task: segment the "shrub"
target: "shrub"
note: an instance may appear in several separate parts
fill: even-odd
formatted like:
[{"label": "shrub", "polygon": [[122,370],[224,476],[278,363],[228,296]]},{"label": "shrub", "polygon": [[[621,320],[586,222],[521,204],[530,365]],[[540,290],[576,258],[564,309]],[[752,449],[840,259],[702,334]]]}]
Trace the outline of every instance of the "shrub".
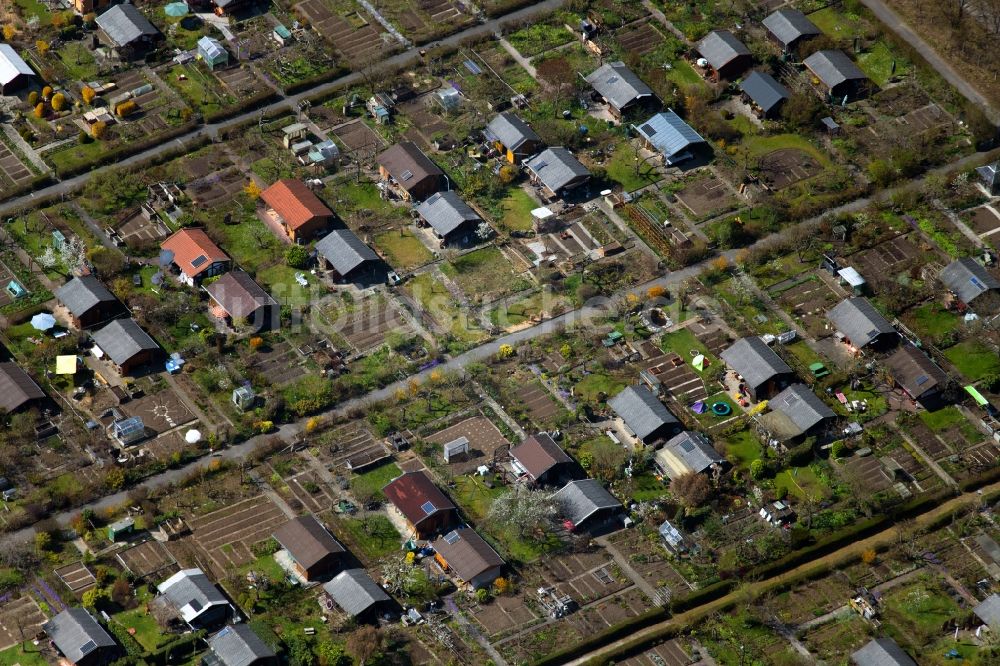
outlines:
[{"label": "shrub", "polygon": [[127,100],[117,105],[115,109],[115,114],[120,117],[123,118],[135,112],[138,108],[137,103],[133,100]]},{"label": "shrub", "polygon": [[52,98],[51,103],[53,110],[57,112],[61,111],[65,108],[66,104],[66,99],[64,93],[56,93]]},{"label": "shrub", "polygon": [[309,252],[304,246],[295,244],[297,245],[291,245],[286,252],[285,257],[287,265],[293,268],[305,268],[309,260]]}]

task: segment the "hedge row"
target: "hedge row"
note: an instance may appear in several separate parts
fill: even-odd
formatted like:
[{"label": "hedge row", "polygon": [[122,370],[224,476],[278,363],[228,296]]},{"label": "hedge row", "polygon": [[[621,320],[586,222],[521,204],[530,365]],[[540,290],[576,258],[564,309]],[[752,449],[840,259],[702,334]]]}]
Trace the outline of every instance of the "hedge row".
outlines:
[{"label": "hedge row", "polygon": [[348,74],[351,70],[341,65],[338,65],[320,74],[289,85],[283,88],[284,94],[289,95],[298,93],[320,85],[328,83]]},{"label": "hedge row", "polygon": [[[61,178],[65,178],[91,171],[99,167],[118,162],[124,159],[149,150],[195,131],[198,125],[196,121],[191,121],[162,134],[157,134],[136,142],[123,145],[101,154],[99,158],[93,162],[63,169],[56,168],[57,175]],[[192,148],[188,146],[182,150],[188,153]]]},{"label": "hedge row", "polygon": [[239,104],[227,107],[213,113],[204,115],[204,120],[206,124],[218,123],[248,112],[256,110],[266,105],[281,100],[280,94],[269,90],[257,94],[251,97]]}]

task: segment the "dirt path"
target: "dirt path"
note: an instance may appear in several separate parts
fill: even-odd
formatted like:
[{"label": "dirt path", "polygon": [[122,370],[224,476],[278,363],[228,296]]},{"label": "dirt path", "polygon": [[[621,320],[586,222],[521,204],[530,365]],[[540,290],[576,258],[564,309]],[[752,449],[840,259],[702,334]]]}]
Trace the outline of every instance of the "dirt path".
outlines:
[{"label": "dirt path", "polygon": [[[768,591],[811,574],[834,570],[860,558],[862,552],[871,549],[884,549],[896,541],[898,534],[896,527],[890,527],[872,536],[852,543],[834,552],[763,581],[747,584],[720,598],[674,616],[669,619],[633,633],[630,637],[612,642],[568,663],[568,666],[605,663],[632,646],[637,647],[663,637],[671,632],[681,632],[717,612],[724,612],[735,605],[752,603],[753,599]],[[973,508],[989,497],[1000,493],[1000,481],[974,492],[968,492],[940,504],[914,519],[914,529],[920,529],[947,515]]]}]

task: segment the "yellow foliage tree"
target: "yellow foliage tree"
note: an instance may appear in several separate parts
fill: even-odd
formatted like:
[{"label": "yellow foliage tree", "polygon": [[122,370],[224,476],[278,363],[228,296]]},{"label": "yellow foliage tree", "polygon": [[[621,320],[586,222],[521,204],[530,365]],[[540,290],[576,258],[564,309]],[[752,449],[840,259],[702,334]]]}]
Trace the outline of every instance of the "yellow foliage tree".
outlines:
[{"label": "yellow foliage tree", "polygon": [[12,24],[8,23],[3,26],[3,36],[4,40],[9,42],[16,36],[17,32],[16,27]]},{"label": "yellow foliage tree", "polygon": [[728,259],[724,256],[721,255],[713,260],[712,260],[711,264],[714,269],[718,271],[724,271],[728,269],[730,265]]},{"label": "yellow foliage tree", "polygon": [[660,285],[654,285],[647,290],[647,295],[649,299],[654,299],[659,298],[664,296],[667,292],[666,288]]},{"label": "yellow foliage tree", "polygon": [[873,549],[867,549],[862,552],[861,556],[862,562],[868,565],[872,564],[876,561],[877,557],[877,552]]},{"label": "yellow foliage tree", "polygon": [[438,383],[442,381],[444,377],[441,371],[436,369],[431,372],[429,376],[429,380],[433,383]]},{"label": "yellow foliage tree", "polygon": [[[36,40],[36,48],[40,55],[45,55],[48,51],[50,47],[48,42],[41,40]],[[49,88],[50,92],[51,95],[51,88]]]},{"label": "yellow foliage tree", "polygon": [[317,417],[312,417],[307,420],[305,427],[305,432],[310,433],[314,432],[318,427],[320,422]]},{"label": "yellow foliage tree", "polygon": [[60,12],[51,14],[51,25],[56,28],[62,28],[66,26],[67,22],[67,18],[65,14]]},{"label": "yellow foliage tree", "polygon": [[252,351],[258,351],[263,344],[263,340],[260,336],[255,336],[250,338],[249,345]]},{"label": "yellow foliage tree", "polygon": [[34,114],[36,118],[43,118],[45,115],[45,105],[42,103],[38,103],[34,109]]},{"label": "yellow foliage tree", "polygon": [[412,551],[406,553],[405,561],[408,566],[414,566],[416,558],[416,554]]},{"label": "yellow foliage tree", "polygon": [[88,86],[84,86],[81,90],[81,96],[83,100],[87,105],[91,104],[96,97],[96,91],[92,87]]},{"label": "yellow foliage tree", "polygon": [[56,93],[52,98],[51,103],[53,110],[57,112],[61,111],[65,108],[66,104],[66,99],[64,93]]},{"label": "yellow foliage tree", "polygon": [[498,577],[493,583],[493,592],[495,596],[500,596],[507,593],[510,589],[510,584],[507,579],[502,577]]},{"label": "yellow foliage tree", "polygon": [[101,139],[105,135],[106,131],[106,123],[103,121],[96,121],[91,127],[91,132],[92,136],[96,139]]},{"label": "yellow foliage tree", "polygon": [[254,200],[258,199],[261,193],[261,189],[253,179],[248,184],[244,189],[245,193],[252,199]]},{"label": "yellow foliage tree", "polygon": [[514,354],[514,348],[509,344],[502,344],[499,348],[497,354],[498,359],[504,359],[508,358]]},{"label": "yellow foliage tree", "polygon": [[42,90],[42,98],[45,100],[49,100],[53,94],[53,89],[50,85],[45,85]]}]

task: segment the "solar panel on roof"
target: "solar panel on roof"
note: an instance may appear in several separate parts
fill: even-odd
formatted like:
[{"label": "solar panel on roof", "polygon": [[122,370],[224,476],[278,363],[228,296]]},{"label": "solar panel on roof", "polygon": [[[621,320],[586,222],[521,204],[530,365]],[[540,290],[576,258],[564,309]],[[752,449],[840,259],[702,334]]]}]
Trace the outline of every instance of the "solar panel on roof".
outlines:
[{"label": "solar panel on roof", "polygon": [[868,336],[873,339],[875,338],[879,335],[879,331],[876,329],[872,329],[872,330],[868,332]]},{"label": "solar panel on roof", "polygon": [[192,599],[188,604],[195,612],[199,612],[203,608],[200,602],[194,599]]},{"label": "solar panel on roof", "polygon": [[449,533],[443,537],[445,541],[449,544],[453,544],[460,540],[460,535],[454,530]]},{"label": "solar panel on roof", "polygon": [[919,386],[925,383],[930,379],[927,375],[920,375],[916,380],[917,385]]},{"label": "solar panel on roof", "polygon": [[204,255],[200,255],[192,261],[192,266],[196,268],[200,266],[207,261],[207,257]]},{"label": "solar panel on roof", "polygon": [[97,647],[96,641],[89,640],[81,646],[80,650],[83,655],[87,655]]},{"label": "solar panel on roof", "polygon": [[977,288],[985,290],[987,288],[983,284],[978,278],[974,277],[969,278],[970,283],[977,287]]},{"label": "solar panel on roof", "polygon": [[404,181],[408,180],[413,177],[413,173],[409,170],[405,170],[401,175],[401,179]]},{"label": "solar panel on roof", "polygon": [[650,137],[656,134],[657,131],[651,124],[647,123],[641,127],[642,132]]},{"label": "solar panel on roof", "polygon": [[435,511],[435,507],[432,502],[428,501],[421,505],[421,509],[423,510],[425,514],[429,515]]}]

